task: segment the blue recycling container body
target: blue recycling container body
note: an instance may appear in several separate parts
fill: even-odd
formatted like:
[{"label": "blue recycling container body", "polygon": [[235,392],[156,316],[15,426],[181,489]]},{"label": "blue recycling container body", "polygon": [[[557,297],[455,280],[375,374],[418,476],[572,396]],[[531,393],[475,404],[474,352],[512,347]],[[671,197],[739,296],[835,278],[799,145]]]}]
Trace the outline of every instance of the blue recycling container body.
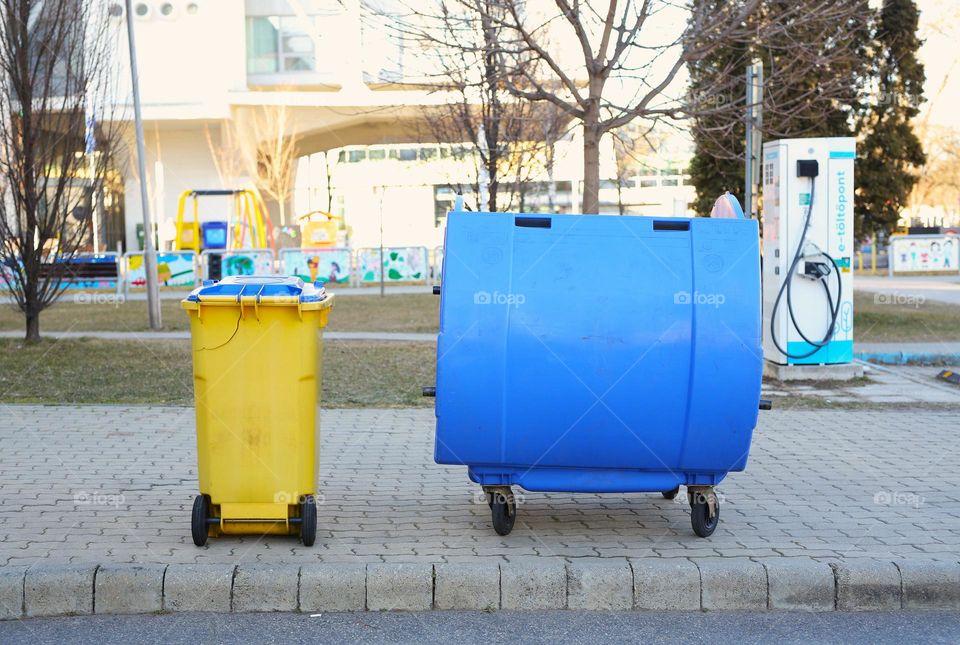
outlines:
[{"label": "blue recycling container body", "polygon": [[744,470],[758,413],[762,372],[760,263],[757,221],[747,219],[669,218],[450,212],[446,230],[437,358],[435,461],[467,466],[470,479],[484,486],[516,485],[531,491],[608,492],[657,492],[683,485],[716,485],[731,471]]}]

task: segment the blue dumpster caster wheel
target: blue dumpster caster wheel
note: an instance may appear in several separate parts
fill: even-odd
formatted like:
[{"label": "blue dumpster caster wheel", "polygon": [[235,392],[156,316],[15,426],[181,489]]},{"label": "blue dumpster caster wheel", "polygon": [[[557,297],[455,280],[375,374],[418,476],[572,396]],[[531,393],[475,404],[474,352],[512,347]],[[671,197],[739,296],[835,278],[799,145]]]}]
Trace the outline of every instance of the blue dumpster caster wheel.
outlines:
[{"label": "blue dumpster caster wheel", "polygon": [[505,493],[498,491],[494,491],[490,497],[490,506],[492,514],[492,520],[494,528],[497,534],[504,536],[508,535],[512,530],[515,523],[517,510],[514,498],[512,493]]},{"label": "blue dumpster caster wheel", "polygon": [[691,493],[691,521],[693,530],[696,535],[703,538],[709,537],[715,530],[718,525],[720,516],[719,501],[716,496],[710,493],[714,498],[714,513],[711,518],[709,505],[707,499],[707,494],[699,493]]},{"label": "blue dumpster caster wheel", "polygon": [[662,491],[662,497],[668,500],[673,500],[677,495],[679,491],[679,486],[667,491]]},{"label": "blue dumpster caster wheel", "polygon": [[313,546],[316,538],[317,518],[316,504],[312,495],[304,497],[304,502],[300,505],[301,517],[301,529],[300,534],[301,540],[304,546],[309,547]]},{"label": "blue dumpster caster wheel", "polygon": [[207,522],[209,514],[209,499],[204,495],[199,495],[195,497],[193,507],[191,524],[193,541],[197,547],[206,545],[208,535]]}]

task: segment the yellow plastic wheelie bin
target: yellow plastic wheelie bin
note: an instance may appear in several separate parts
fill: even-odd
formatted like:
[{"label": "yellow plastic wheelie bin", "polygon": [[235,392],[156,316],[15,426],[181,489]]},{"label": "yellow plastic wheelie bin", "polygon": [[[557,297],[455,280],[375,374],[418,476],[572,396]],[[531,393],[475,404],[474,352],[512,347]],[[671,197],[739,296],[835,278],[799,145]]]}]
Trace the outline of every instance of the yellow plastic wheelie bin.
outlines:
[{"label": "yellow plastic wheelie bin", "polygon": [[316,493],[319,445],[319,393],[322,380],[322,330],[326,325],[335,298],[319,284],[308,284],[295,277],[265,276],[232,276],[217,282],[208,280],[180,303],[190,316],[194,377],[199,490],[193,506],[192,531],[196,546],[204,545],[208,537],[223,534],[298,534],[306,547],[314,544],[316,533]]}]

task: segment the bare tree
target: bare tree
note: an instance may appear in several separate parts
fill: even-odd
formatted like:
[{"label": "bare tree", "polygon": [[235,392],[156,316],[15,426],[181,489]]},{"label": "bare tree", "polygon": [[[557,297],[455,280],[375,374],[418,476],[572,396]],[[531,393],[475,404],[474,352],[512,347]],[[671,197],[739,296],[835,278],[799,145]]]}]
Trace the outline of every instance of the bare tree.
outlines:
[{"label": "bare tree", "polygon": [[[636,120],[684,119],[705,109],[719,109],[718,104],[692,101],[685,91],[684,68],[706,58],[714,49],[732,42],[747,43],[766,40],[771,34],[784,32],[786,24],[796,25],[818,14],[835,17],[831,2],[819,0],[794,5],[779,15],[784,24],[751,19],[761,7],[761,0],[680,4],[669,0],[560,0],[547,1],[500,0],[488,15],[502,35],[499,60],[503,68],[502,83],[515,96],[554,104],[582,126],[584,151],[583,212],[598,212],[600,142],[603,135]],[[700,88],[707,97],[722,92],[724,87]],[[571,51],[581,58],[579,63],[571,63]],[[799,52],[804,43],[793,43]]]},{"label": "bare tree", "polygon": [[116,103],[116,68],[112,57],[117,33],[100,3],[65,0],[54,2],[35,0],[0,0],[0,219],[0,273],[17,307],[24,314],[27,342],[39,340],[40,313],[62,293],[71,261],[92,238],[87,206],[102,187],[122,141],[121,122],[111,111]]},{"label": "bare tree", "polygon": [[288,223],[286,210],[294,188],[299,137],[290,114],[285,106],[260,106],[238,110],[231,119],[221,123],[219,144],[215,144],[210,133],[206,132],[207,141],[218,173],[222,181],[241,181],[241,177],[247,177],[257,189],[277,202],[280,226]]},{"label": "bare tree", "polygon": [[[499,62],[503,25],[492,17],[498,10],[499,0],[431,0],[394,3],[385,25],[404,45],[403,51],[417,51],[422,66],[413,78],[401,80],[431,87],[434,92],[445,94],[448,100],[443,104],[424,111],[420,138],[441,143],[462,143],[467,145],[454,146],[454,158],[472,165],[473,172],[467,181],[460,177],[450,183],[452,189],[469,194],[468,204],[479,210],[509,209],[523,198],[532,177],[547,164],[543,163],[545,144],[556,140],[568,119],[558,119],[554,106],[536,105],[519,99],[506,90],[502,81],[503,69]],[[383,6],[369,7],[372,13],[383,17]]]},{"label": "bare tree", "polygon": [[958,216],[960,201],[960,129],[946,126],[932,126],[925,119],[917,127],[917,132],[927,152],[927,161],[920,169],[917,182],[910,195],[909,210],[911,217],[916,218],[923,206],[939,209],[944,214],[946,222]]}]

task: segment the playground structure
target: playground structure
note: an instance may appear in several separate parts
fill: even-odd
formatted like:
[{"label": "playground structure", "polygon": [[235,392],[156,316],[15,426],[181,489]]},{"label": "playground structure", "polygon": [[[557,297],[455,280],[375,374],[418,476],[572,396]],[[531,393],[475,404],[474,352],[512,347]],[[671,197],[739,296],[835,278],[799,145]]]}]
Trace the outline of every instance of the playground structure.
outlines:
[{"label": "playground structure", "polygon": [[[341,218],[321,210],[315,210],[299,217],[301,233],[301,247],[305,249],[310,248],[324,248],[336,246],[337,238],[338,222]],[[318,216],[324,219],[317,220]]]},{"label": "playground structure", "polygon": [[[192,251],[198,255],[205,248],[222,248],[228,250],[248,248],[263,249],[270,247],[273,239],[271,220],[254,192],[248,189],[221,189],[205,190],[194,189],[181,192],[178,202],[174,251]],[[217,222],[205,222],[201,225],[199,199],[212,196],[233,197],[233,211],[225,222],[208,228],[210,235],[205,235],[208,230],[202,230],[203,226],[217,224]],[[188,199],[192,200],[192,220],[185,220],[185,212]]]}]

